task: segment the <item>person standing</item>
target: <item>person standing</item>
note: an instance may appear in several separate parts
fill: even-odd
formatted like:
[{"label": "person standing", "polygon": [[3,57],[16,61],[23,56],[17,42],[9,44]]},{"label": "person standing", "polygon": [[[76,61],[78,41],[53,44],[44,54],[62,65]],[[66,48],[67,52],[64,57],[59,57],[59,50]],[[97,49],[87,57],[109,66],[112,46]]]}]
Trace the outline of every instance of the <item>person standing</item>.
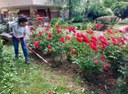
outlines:
[{"label": "person standing", "polygon": [[27,50],[25,37],[27,33],[28,34],[29,33],[29,29],[27,25],[28,21],[26,17],[20,17],[17,22],[13,24],[12,29],[12,40],[14,47],[15,57],[14,55],[14,60],[18,59],[19,53],[19,43],[21,40],[21,44],[24,56],[25,60],[25,63],[29,64],[30,63],[28,57],[28,51]]}]

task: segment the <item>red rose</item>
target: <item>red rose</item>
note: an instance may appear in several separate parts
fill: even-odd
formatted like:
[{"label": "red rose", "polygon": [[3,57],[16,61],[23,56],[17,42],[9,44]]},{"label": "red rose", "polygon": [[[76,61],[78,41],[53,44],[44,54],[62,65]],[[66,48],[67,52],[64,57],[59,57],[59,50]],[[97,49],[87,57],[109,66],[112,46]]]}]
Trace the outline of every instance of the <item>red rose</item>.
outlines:
[{"label": "red rose", "polygon": [[83,42],[83,38],[82,37],[78,37],[75,39],[79,42]]},{"label": "red rose", "polygon": [[63,37],[61,37],[59,41],[63,43],[65,43],[65,38]]},{"label": "red rose", "polygon": [[37,28],[39,25],[37,22],[36,24]]},{"label": "red rose", "polygon": [[31,26],[28,28],[32,31],[34,31],[36,29],[32,26]]},{"label": "red rose", "polygon": [[75,54],[76,52],[75,48],[74,50],[73,48],[71,51],[72,54]]},{"label": "red rose", "polygon": [[49,37],[52,37],[52,34],[51,33],[47,33],[48,38]]},{"label": "red rose", "polygon": [[97,29],[96,30],[102,29],[103,28],[103,24],[96,24],[93,26]]},{"label": "red rose", "polygon": [[51,94],[53,93],[49,91],[47,94]]},{"label": "red rose", "polygon": [[76,32],[75,28],[70,26],[71,27],[66,28],[71,32],[71,31],[75,33],[76,33]]},{"label": "red rose", "polygon": [[62,30],[58,29],[56,30],[58,34],[62,32],[60,31]]},{"label": "red rose", "polygon": [[49,43],[48,48],[51,49],[52,49],[52,47]]},{"label": "red rose", "polygon": [[38,48],[39,44],[40,44],[40,40],[35,42],[34,43],[34,47],[37,48]]},{"label": "red rose", "polygon": [[108,64],[104,64],[103,67],[104,70],[107,70],[108,66]]},{"label": "red rose", "polygon": [[98,47],[94,44],[90,44],[90,48],[96,51],[98,51]]},{"label": "red rose", "polygon": [[107,33],[112,34],[114,34],[114,31],[113,33],[111,29],[107,29]]},{"label": "red rose", "polygon": [[49,53],[52,53],[54,51],[51,49],[49,49]]},{"label": "red rose", "polygon": [[68,40],[72,39],[70,37],[70,36],[67,35],[66,38]]},{"label": "red rose", "polygon": [[102,62],[103,61],[105,61],[105,56],[103,54],[101,57]]},{"label": "red rose", "polygon": [[53,38],[48,37],[46,40],[49,41]]},{"label": "red rose", "polygon": [[97,61],[93,63],[96,65],[98,65],[100,63]]},{"label": "red rose", "polygon": [[94,34],[93,30],[87,30],[85,31],[89,34]]}]

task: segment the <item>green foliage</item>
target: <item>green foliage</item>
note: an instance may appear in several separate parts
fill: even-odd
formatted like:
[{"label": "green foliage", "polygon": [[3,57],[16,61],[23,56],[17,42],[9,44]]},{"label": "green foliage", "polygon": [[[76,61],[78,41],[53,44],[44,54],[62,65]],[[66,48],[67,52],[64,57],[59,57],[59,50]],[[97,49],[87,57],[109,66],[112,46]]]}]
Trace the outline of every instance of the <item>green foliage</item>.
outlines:
[{"label": "green foliage", "polygon": [[121,66],[120,70],[119,70],[122,75],[122,76],[118,78],[117,83],[117,87],[115,91],[114,90],[115,93],[113,94],[122,94],[120,93],[125,94],[127,94],[128,92],[128,63],[126,64],[124,65],[126,66]]},{"label": "green foliage", "polygon": [[103,5],[99,3],[100,4],[95,4],[92,6],[91,7],[89,11],[88,17],[90,17],[94,19],[98,18],[98,17],[111,15],[112,14],[108,11],[107,10]]},{"label": "green foliage", "polygon": [[80,30],[84,30],[88,29],[93,28],[93,24],[90,22],[87,22],[83,23],[73,23],[68,25],[72,26],[77,28],[76,29]]},{"label": "green foliage", "polygon": [[117,71],[118,71],[118,70],[120,66],[125,64],[126,62],[126,56],[123,52],[123,51],[120,47],[112,45],[110,45],[107,49],[103,50],[105,51],[103,52],[108,61],[111,65],[111,67]]},{"label": "green foliage", "polygon": [[114,4],[119,1],[121,0],[104,0],[104,6],[109,8]]},{"label": "green foliage", "polygon": [[2,55],[2,53],[3,43],[0,37],[0,59]]},{"label": "green foliage", "polygon": [[60,25],[64,22],[59,18],[52,18],[50,24],[52,25],[56,25],[56,24]]},{"label": "green foliage", "polygon": [[73,22],[80,23],[78,22],[83,22],[84,18],[85,17],[81,15],[79,16],[73,17]]},{"label": "green foliage", "polygon": [[[90,74],[94,72],[98,72],[103,70],[102,69],[103,64],[100,58],[100,55],[96,52],[91,49],[90,49],[89,45],[85,45],[84,43],[81,43],[74,39],[73,38],[74,41],[73,41],[71,45],[70,43],[70,47],[68,46],[70,49],[74,49],[77,51],[75,52],[77,53],[73,54],[70,53],[71,56],[70,56],[73,61],[73,63],[76,63],[80,67],[82,71],[86,71],[86,73],[90,73]],[[99,64],[97,65],[94,64],[95,60],[94,62],[94,57],[97,61],[98,59]]]},{"label": "green foliage", "polygon": [[112,7],[112,11],[113,11],[115,15],[123,19],[127,17],[128,17],[128,2],[119,2],[115,3]]},{"label": "green foliage", "polygon": [[2,58],[0,60],[0,84],[1,82],[0,87],[0,94],[11,94],[12,92],[13,87],[14,87],[13,83],[16,83],[14,82],[19,81],[19,78],[17,76],[17,72],[15,66],[14,68],[15,62],[13,62],[11,56],[10,55],[12,54],[4,54],[6,53],[2,54]]}]

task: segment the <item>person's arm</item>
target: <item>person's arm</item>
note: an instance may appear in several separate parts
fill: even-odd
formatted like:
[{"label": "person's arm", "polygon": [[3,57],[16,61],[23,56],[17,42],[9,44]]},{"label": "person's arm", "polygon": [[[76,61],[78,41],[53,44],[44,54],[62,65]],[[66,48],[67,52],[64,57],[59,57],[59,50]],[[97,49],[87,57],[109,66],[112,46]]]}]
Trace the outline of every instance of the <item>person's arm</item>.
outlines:
[{"label": "person's arm", "polygon": [[29,34],[30,36],[30,31],[28,26],[26,26],[25,29],[24,34],[24,38],[28,38]]}]

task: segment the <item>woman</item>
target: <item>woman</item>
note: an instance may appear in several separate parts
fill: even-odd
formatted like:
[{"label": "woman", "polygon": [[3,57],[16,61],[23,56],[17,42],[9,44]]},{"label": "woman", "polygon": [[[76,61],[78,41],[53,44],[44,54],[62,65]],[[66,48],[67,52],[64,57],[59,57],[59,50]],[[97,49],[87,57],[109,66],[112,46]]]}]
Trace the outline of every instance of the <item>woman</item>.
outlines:
[{"label": "woman", "polygon": [[28,52],[26,46],[25,35],[28,34],[29,30],[28,26],[27,25],[28,21],[26,17],[23,17],[19,18],[17,23],[14,23],[14,24],[12,28],[12,30],[13,34],[12,39],[14,47],[15,55],[15,59],[14,57],[15,60],[18,59],[19,49],[19,43],[21,40],[22,43],[21,44],[25,59],[25,61],[28,65],[29,63],[28,56]]}]

